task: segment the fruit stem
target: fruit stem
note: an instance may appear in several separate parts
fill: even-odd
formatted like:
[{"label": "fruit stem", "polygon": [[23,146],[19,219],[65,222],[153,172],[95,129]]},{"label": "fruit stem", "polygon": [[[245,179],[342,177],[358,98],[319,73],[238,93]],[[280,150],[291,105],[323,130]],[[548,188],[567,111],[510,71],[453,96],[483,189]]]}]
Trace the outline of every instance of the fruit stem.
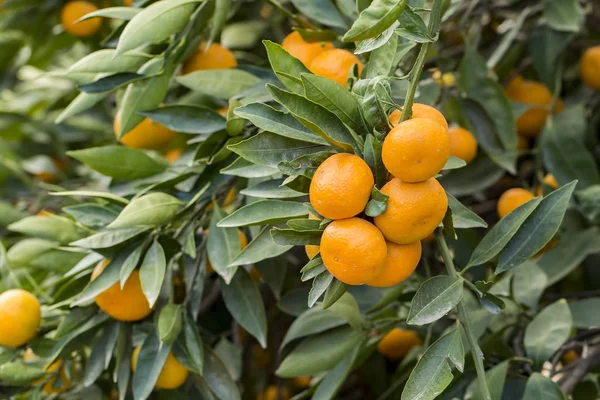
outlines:
[{"label": "fruit stem", "polygon": [[[412,106],[421,74],[424,66],[424,62],[430,45],[433,42],[424,42],[421,47],[415,63],[411,72],[412,76],[411,82],[407,91],[400,122],[410,119],[412,115]],[[430,37],[434,38],[438,32],[441,18],[442,8],[442,0],[434,0],[431,11],[430,18],[428,24],[428,32]]]},{"label": "fruit stem", "polygon": [[[458,316],[466,335],[469,345],[476,370],[480,390],[483,396],[484,400],[491,400],[490,392],[487,383],[485,375],[485,369],[483,363],[484,355],[479,346],[477,338],[473,332],[472,325],[465,305],[464,297],[458,305]],[[442,231],[438,228],[435,232],[436,243],[441,253],[447,272],[451,277],[460,278],[456,270],[449,250]]]}]

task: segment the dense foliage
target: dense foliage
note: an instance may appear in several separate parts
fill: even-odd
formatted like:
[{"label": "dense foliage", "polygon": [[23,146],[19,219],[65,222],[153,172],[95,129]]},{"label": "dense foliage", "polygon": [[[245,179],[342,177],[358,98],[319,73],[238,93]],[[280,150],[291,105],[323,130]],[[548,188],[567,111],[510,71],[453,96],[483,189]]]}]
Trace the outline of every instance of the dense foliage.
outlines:
[{"label": "dense foliage", "polygon": [[596,271],[600,249],[600,155],[598,141],[600,117],[600,7],[592,0],[133,0],[2,0],[0,12],[0,398],[129,399],[431,399],[597,399],[600,395],[600,274]]}]

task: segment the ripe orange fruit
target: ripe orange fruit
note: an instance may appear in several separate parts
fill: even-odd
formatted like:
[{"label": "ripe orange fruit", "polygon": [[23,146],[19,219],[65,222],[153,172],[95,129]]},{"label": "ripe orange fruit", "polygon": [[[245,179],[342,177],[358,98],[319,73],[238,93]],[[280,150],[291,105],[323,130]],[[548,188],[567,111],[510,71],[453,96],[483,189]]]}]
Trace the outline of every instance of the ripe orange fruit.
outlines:
[{"label": "ripe orange fruit", "polygon": [[372,281],[382,273],[385,267],[387,252],[386,242],[381,232],[372,224],[360,218],[350,218],[334,221],[329,224],[323,233],[320,246],[322,259],[328,271],[339,280],[349,285],[360,285]]},{"label": "ripe orange fruit", "polygon": [[278,387],[274,385],[270,385],[264,392],[258,394],[257,400],[289,400],[291,395],[288,388],[284,386],[278,388]]},{"label": "ripe orange fruit", "polygon": [[226,118],[228,114],[229,107],[227,106],[225,106],[218,109],[217,108],[217,113],[218,113],[222,116]]},{"label": "ripe orange fruit", "polygon": [[547,173],[549,174],[546,174],[543,180],[543,181],[545,184],[553,189],[558,189],[560,185],[558,183],[556,180],[556,179],[553,174]]},{"label": "ripe orange fruit", "polygon": [[175,148],[171,150],[164,154],[164,157],[171,163],[173,163],[177,161],[181,155],[184,149],[180,148]]},{"label": "ripe orange fruit", "polygon": [[315,57],[310,64],[309,69],[312,73],[321,76],[326,77],[338,83],[343,86],[345,86],[349,73],[354,65],[358,65],[358,75],[362,74],[363,66],[357,57],[349,51],[341,49],[332,49],[324,51]]},{"label": "ripe orange fruit", "polygon": [[258,344],[253,344],[251,348],[251,352],[252,358],[256,367],[260,369],[265,369],[269,367],[273,360],[273,356],[271,350],[267,348],[268,349],[264,349]]},{"label": "ripe orange fruit", "polygon": [[[309,260],[313,258],[320,251],[320,247],[317,245],[306,245],[305,248],[306,255],[308,256]],[[320,220],[318,217],[311,213],[309,213],[309,219],[312,220]]]},{"label": "ripe orange fruit", "polygon": [[[548,114],[548,107],[551,103],[552,99],[552,95],[546,86],[538,82],[523,79],[523,77],[519,76],[510,81],[505,90],[505,94],[511,100],[529,105],[531,107],[516,120],[518,134],[529,138],[537,136],[544,127]],[[563,106],[561,101],[557,101],[554,113],[560,112]]]},{"label": "ripe orange fruit", "polygon": [[353,217],[362,212],[369,200],[374,183],[374,179],[371,169],[363,159],[355,155],[344,153],[340,153],[327,158],[317,169],[310,184],[309,195],[311,204],[318,213],[328,219],[343,219]]},{"label": "ripe orange fruit", "polygon": [[583,55],[580,62],[580,77],[584,84],[588,86],[597,91],[600,90],[600,46],[594,46],[586,50]]},{"label": "ripe orange fruit", "polygon": [[86,1],[70,1],[62,8],[60,18],[63,28],[72,35],[78,37],[87,37],[95,34],[100,28],[102,24],[102,18],[93,18],[80,22],[76,22],[82,17],[99,9],[93,4]]},{"label": "ripe orange fruit", "polygon": [[[178,362],[171,352],[170,352],[161,371],[157,381],[154,387],[161,389],[174,389],[180,387],[187,379],[189,372],[183,365]],[[132,355],[132,370],[135,372],[137,365],[137,360],[142,346],[138,346],[134,351]]]},{"label": "ripe orange fruit", "polygon": [[[142,290],[139,274],[139,270],[134,270],[124,285],[123,289],[120,288],[120,282],[116,283],[106,290],[95,297],[95,301],[99,308],[114,319],[122,321],[137,321],[142,319],[149,315],[152,311]],[[110,262],[107,260],[98,264],[92,273],[91,280],[95,279],[105,268]]]},{"label": "ripe orange fruit", "polygon": [[456,82],[456,78],[453,72],[442,73],[440,70],[436,69],[433,73],[432,75],[432,79],[440,86],[445,87],[450,87],[454,86]]},{"label": "ripe orange fruit", "polygon": [[387,358],[394,360],[400,359],[407,355],[412,348],[423,344],[422,340],[416,332],[404,330],[397,328],[395,328],[384,336],[377,345],[378,352]]},{"label": "ripe orange fruit", "polygon": [[18,289],[11,289],[3,292],[0,296],[0,346],[11,347],[20,347],[34,337],[40,325],[41,317],[41,309],[40,304],[34,295],[24,290]]},{"label": "ripe orange fruit", "polygon": [[[121,137],[120,141],[124,146],[137,149],[158,150],[164,149],[176,136],[175,132],[153,121],[148,118],[144,118],[142,122]],[[115,117],[113,126],[116,138],[120,130],[120,112],[117,112]]]},{"label": "ripe orange fruit", "polygon": [[182,73],[185,74],[200,70],[209,70],[235,68],[237,65],[236,59],[233,53],[229,50],[217,43],[212,43],[208,49],[205,49],[207,42],[202,42],[200,45],[198,50],[185,62],[182,68]]},{"label": "ripe orange fruit", "polygon": [[522,136],[518,136],[517,139],[517,146],[518,150],[524,151],[529,149],[529,142],[528,138]]},{"label": "ripe orange fruit", "polygon": [[294,57],[300,60],[304,65],[308,67],[314,58],[326,50],[330,50],[334,48],[331,43],[307,43],[302,37],[299,32],[295,31],[285,37],[282,43],[282,48]]},{"label": "ripe orange fruit", "polygon": [[[411,118],[423,118],[431,120],[436,122],[443,126],[448,131],[448,124],[446,119],[440,111],[433,107],[428,105],[419,103],[415,103],[412,107],[412,114]],[[397,126],[399,123],[402,116],[402,111],[397,109],[390,114],[389,119],[392,126]]]},{"label": "ripe orange fruit", "polygon": [[535,197],[531,192],[521,188],[511,188],[503,193],[500,197],[497,206],[497,212],[499,217],[502,218],[523,204]]},{"label": "ripe orange fruit", "polygon": [[421,182],[433,177],[443,168],[450,155],[450,139],[447,131],[438,123],[426,118],[413,118],[399,124],[389,132],[384,141],[382,149],[382,159],[385,166],[392,175],[406,182]]},{"label": "ripe orange fruit", "polygon": [[393,286],[407,279],[415,270],[421,258],[421,242],[417,241],[406,245],[402,245],[387,241],[387,254],[385,266],[382,274],[375,279],[371,281],[366,282],[366,285],[378,287],[388,287]]},{"label": "ripe orange fruit", "polygon": [[[55,376],[42,386],[42,391],[47,394],[59,394],[68,390],[72,385],[71,379],[73,378],[76,372],[74,366],[72,366],[71,374],[68,374],[62,360],[58,360],[49,366],[44,367],[48,374],[52,373]],[[23,359],[25,361],[34,361],[39,358],[29,347],[24,354]],[[33,382],[36,385],[40,384],[45,381],[47,377],[43,377]],[[60,376],[61,383],[60,387],[55,387],[55,383]]]},{"label": "ripe orange fruit", "polygon": [[569,350],[569,351],[564,354],[563,353],[562,360],[565,365],[567,365],[573,362],[579,358],[579,354],[574,350]]},{"label": "ripe orange fruit", "polygon": [[310,376],[305,376],[303,377],[297,377],[292,379],[292,381],[297,387],[301,388],[305,388],[309,387],[312,380],[312,377]]},{"label": "ripe orange fruit", "polygon": [[460,158],[469,163],[474,159],[477,153],[477,143],[473,135],[466,129],[459,127],[454,127],[448,130],[448,133],[450,141],[450,155]]},{"label": "ripe orange fruit", "polygon": [[133,0],[124,0],[124,5],[128,6],[132,6],[133,2]]},{"label": "ripe orange fruit", "polygon": [[409,244],[423,239],[433,232],[443,219],[448,206],[448,201],[445,191],[435,178],[431,178],[424,182],[412,183],[405,182],[395,178],[382,187],[381,192],[389,197],[386,212],[374,218],[375,225],[379,228],[387,240],[400,244]]}]

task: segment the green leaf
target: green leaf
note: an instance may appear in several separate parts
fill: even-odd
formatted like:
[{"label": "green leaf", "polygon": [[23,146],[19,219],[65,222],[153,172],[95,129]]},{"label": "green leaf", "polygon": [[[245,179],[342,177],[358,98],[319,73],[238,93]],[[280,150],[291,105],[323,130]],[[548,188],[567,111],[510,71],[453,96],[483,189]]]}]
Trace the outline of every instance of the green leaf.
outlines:
[{"label": "green leaf", "polygon": [[573,32],[565,32],[556,30],[547,25],[538,25],[528,36],[528,48],[532,61],[534,67],[541,81],[549,88],[551,92],[554,90],[558,68],[560,64],[560,58],[575,36]]},{"label": "green leaf", "polygon": [[[259,20],[251,20],[247,21],[241,21],[228,24],[223,31],[220,42],[225,48],[244,49],[253,49],[256,45],[264,35],[265,30],[269,27],[269,23],[267,21]],[[227,8],[227,12],[231,11]]]},{"label": "green leaf", "polygon": [[[586,123],[586,108],[582,104],[567,108],[554,118],[552,124],[547,124],[542,136],[541,146],[543,161],[548,171],[554,175],[558,183],[562,185],[576,179],[579,181],[578,190],[584,189],[594,185],[600,184],[600,173],[597,168],[594,157],[586,145],[587,128]],[[575,153],[578,157],[572,157]]]},{"label": "green leaf", "polygon": [[282,185],[284,180],[282,179],[277,179],[275,180],[269,180],[261,182],[240,191],[240,193],[246,196],[261,198],[274,199],[296,198],[305,195],[302,193],[294,190]]},{"label": "green leaf", "polygon": [[158,241],[154,241],[146,253],[139,270],[141,286],[144,294],[149,303],[150,307],[154,307],[159,296],[166,273],[166,264],[165,253],[162,247]]},{"label": "green leaf", "polygon": [[600,326],[600,314],[594,311],[600,306],[600,300],[599,296],[594,298],[589,298],[571,302],[569,304],[570,310],[572,315],[573,325],[574,327],[582,329],[588,329]]},{"label": "green leaf", "polygon": [[76,196],[98,198],[103,199],[123,205],[126,205],[130,202],[127,199],[112,193],[108,192],[99,192],[82,190],[80,191],[72,191],[52,192],[48,194],[55,196]]},{"label": "green leaf", "polygon": [[257,178],[268,177],[278,173],[277,168],[270,167],[262,165],[257,165],[239,156],[235,161],[220,171],[223,175],[229,175],[238,176],[246,178]]},{"label": "green leaf", "polygon": [[424,325],[432,322],[438,320],[454,308],[462,298],[463,290],[463,283],[462,279],[448,276],[436,276],[425,281],[419,288],[412,301],[407,321],[411,325]]},{"label": "green leaf", "polygon": [[355,299],[350,293],[346,292],[334,303],[328,308],[331,311],[345,319],[354,329],[360,329],[362,323],[362,319],[358,304]]},{"label": "green leaf", "polygon": [[[485,377],[492,400],[501,400],[507,374],[510,362],[510,359],[496,365],[485,373]],[[485,400],[485,398],[481,392],[478,379],[474,379],[467,389],[467,393],[471,394],[470,400]]]},{"label": "green leaf", "polygon": [[121,103],[119,111],[119,130],[117,133],[118,138],[120,139],[143,121],[144,117],[137,112],[141,111],[155,109],[163,102],[168,90],[170,81],[174,68],[170,65],[164,66],[164,61],[158,57],[149,61],[138,70],[138,73],[149,76],[149,78],[137,81],[130,84],[125,91]]},{"label": "green leaf", "polygon": [[71,206],[63,207],[63,211],[75,219],[79,223],[92,228],[103,227],[115,220],[119,213],[113,209],[96,203],[84,203]]},{"label": "green leaf", "polygon": [[452,215],[453,223],[454,228],[462,229],[477,228],[487,228],[487,223],[480,217],[475,213],[458,201],[455,197],[448,193],[447,194],[449,207],[452,211]]},{"label": "green leaf", "polygon": [[243,365],[242,362],[242,349],[231,342],[227,338],[222,338],[217,344],[214,349],[216,354],[223,362],[227,368],[230,374],[235,381],[239,380],[241,377]]},{"label": "green leaf", "polygon": [[455,170],[439,179],[439,181],[447,191],[455,196],[470,195],[475,192],[481,191],[497,183],[500,178],[505,175],[505,171],[499,167],[489,158],[482,155],[480,155],[465,167]]},{"label": "green leaf", "polygon": [[200,70],[175,78],[179,83],[192,90],[197,91],[223,99],[228,99],[243,91],[252,87],[260,82],[260,79],[248,72],[236,69],[222,69],[218,70]]},{"label": "green leaf", "polygon": [[173,343],[179,335],[182,329],[182,309],[181,305],[177,305],[169,302],[160,312],[157,324],[157,332],[160,339],[164,344],[169,345],[173,344]]},{"label": "green leaf", "polygon": [[173,353],[177,360],[185,366],[190,371],[197,374],[202,375],[204,362],[204,346],[202,340],[195,323],[189,315],[185,314],[183,321],[183,328],[173,345]]},{"label": "green leaf", "polygon": [[402,393],[401,400],[432,400],[438,397],[452,381],[453,377],[448,359],[461,371],[463,370],[464,358],[464,350],[459,329],[457,328],[443,336],[431,345],[424,353],[411,373]]},{"label": "green leaf", "polygon": [[315,277],[313,280],[312,286],[308,296],[308,307],[313,307],[321,296],[323,295],[333,280],[333,275],[330,274],[329,271],[325,270]]},{"label": "green leaf", "polygon": [[454,156],[450,156],[448,160],[442,169],[443,170],[449,170],[458,169],[463,167],[467,165],[467,163],[463,160],[459,158]]},{"label": "green leaf", "polygon": [[11,224],[7,228],[12,231],[21,233],[28,236],[57,241],[63,244],[67,244],[82,238],[86,235],[86,232],[80,228],[70,219],[55,215],[49,214],[45,216],[29,216]]},{"label": "green leaf", "polygon": [[[230,13],[232,5],[232,0],[219,0],[215,2],[215,9],[214,14],[212,20],[210,35],[210,42],[214,42],[216,40],[221,36],[221,44],[226,48],[232,48],[230,43],[225,44],[226,33],[223,29],[227,21],[228,15]],[[251,34],[251,32],[244,31],[245,34]],[[262,34],[262,30],[259,34]]]},{"label": "green leaf", "polygon": [[276,101],[288,109],[293,116],[306,127],[314,132],[330,143],[347,151],[351,150],[359,145],[355,140],[352,134],[337,116],[323,107],[315,103],[300,95],[285,91],[271,84],[267,84],[267,89],[274,99]]},{"label": "green leaf", "polygon": [[364,136],[369,133],[369,129],[363,119],[360,106],[356,98],[345,88],[328,78],[311,74],[302,74],[301,76],[305,91],[306,98],[311,101],[320,105],[337,116],[346,125],[359,135]]},{"label": "green leaf", "polygon": [[[504,151],[500,155],[495,151],[490,153],[498,155],[493,160],[508,171],[514,173],[514,166],[517,155],[517,141],[515,117],[510,103],[504,93],[503,87],[488,76],[488,69],[484,59],[473,48],[468,48],[461,62],[460,73],[460,85],[470,99],[475,100],[483,109],[495,127],[494,134],[499,140]],[[488,129],[484,131],[478,131],[489,124],[481,125],[477,122],[482,120],[481,112],[476,113],[476,108],[470,108],[466,109],[473,125],[472,129],[476,134],[478,139],[485,137],[493,141]],[[477,116],[481,117],[474,120]],[[493,148],[488,146],[489,150]]]},{"label": "green leaf", "polygon": [[342,386],[350,372],[360,352],[360,348],[358,347],[354,349],[331,370],[324,378],[318,386],[312,397],[313,400],[327,400],[335,398],[336,395]]},{"label": "green leaf", "polygon": [[545,0],[543,3],[543,16],[549,26],[555,30],[562,31],[579,32],[584,21],[584,12],[577,0]]},{"label": "green leaf", "polygon": [[271,67],[278,78],[283,85],[290,90],[296,93],[304,93],[304,88],[301,77],[301,74],[310,72],[301,61],[292,56],[278,44],[266,40],[262,42],[265,46]]},{"label": "green leaf", "polygon": [[566,341],[569,337],[573,324],[570,310],[566,301],[562,299],[550,305],[540,312],[527,326],[524,337],[524,345],[527,356],[533,360],[537,368],[541,367],[543,363],[549,359]]},{"label": "green leaf", "polygon": [[280,246],[273,242],[270,232],[273,226],[267,225],[253,239],[229,264],[230,267],[255,263],[260,261],[278,256],[286,252],[294,246]]},{"label": "green leaf", "polygon": [[374,217],[378,216],[384,213],[387,209],[387,203],[389,196],[385,195],[378,190],[376,186],[374,186],[371,193],[371,198],[366,206],[365,213],[367,216]]},{"label": "green leaf", "polygon": [[[394,64],[394,60],[398,47],[398,36],[393,32],[398,23],[396,23],[374,39],[370,39],[360,42],[355,51],[356,55],[366,52],[371,52],[367,66],[367,70],[365,76],[368,80],[381,76],[388,76],[393,72]],[[410,48],[414,47],[414,43],[412,43]]]},{"label": "green leaf", "polygon": [[494,258],[509,242],[515,235],[521,226],[539,205],[542,201],[542,197],[536,197],[520,206],[503,218],[494,226],[490,230],[479,243],[473,252],[467,266],[468,267],[476,265],[480,265]]},{"label": "green leaf", "polygon": [[553,285],[562,279],[579,266],[588,255],[600,252],[600,233],[596,227],[592,227],[585,230],[569,235],[562,235],[558,246],[545,253],[537,260],[537,264],[544,272],[547,276],[547,286]]},{"label": "green leaf", "polygon": [[78,88],[81,92],[95,94],[102,94],[113,91],[125,85],[145,78],[145,76],[134,72],[123,72],[105,76],[104,76],[89,83],[79,85]]},{"label": "green leaf", "polygon": [[277,376],[285,378],[311,375],[315,375],[333,368],[352,350],[358,347],[366,339],[366,334],[360,331],[356,331],[349,327],[331,330],[305,339],[297,346],[292,351],[282,362],[276,372]]},{"label": "green leaf", "polygon": [[50,355],[47,359],[47,363],[51,364],[56,361],[67,346],[84,334],[96,328],[95,333],[98,327],[109,320],[109,316],[104,313],[96,313],[94,316],[60,339],[52,348]]},{"label": "green leaf", "polygon": [[305,311],[294,320],[287,331],[282,341],[281,348],[282,349],[288,344],[297,339],[319,333],[338,327],[347,323],[346,319],[328,310],[324,310],[319,308],[312,308]]},{"label": "green leaf", "polygon": [[108,93],[95,93],[97,94],[80,93],[58,116],[55,121],[56,124],[59,124],[72,117],[82,112],[87,110],[95,105],[108,96]]},{"label": "green leaf", "polygon": [[290,245],[294,246],[309,245],[319,245],[323,230],[307,230],[299,231],[291,229],[283,229],[273,228],[271,231],[271,236],[274,242],[281,246]]},{"label": "green leaf", "polygon": [[304,203],[290,201],[272,200],[261,200],[249,204],[235,211],[230,215],[219,221],[217,227],[238,227],[256,225],[261,225],[283,221],[293,218],[307,216],[309,212]]},{"label": "green leaf", "polygon": [[336,303],[346,292],[348,288],[348,285],[334,278],[334,279],[328,287],[323,300],[322,306],[325,310],[330,307]]},{"label": "green leaf", "polygon": [[20,362],[7,362],[0,365],[0,381],[8,385],[21,386],[28,385],[45,376],[48,372],[35,366],[24,364]]},{"label": "green leaf", "polygon": [[413,42],[421,43],[431,42],[435,40],[429,34],[427,26],[421,17],[409,7],[406,7],[399,17],[400,27],[396,28],[395,32],[399,35]]},{"label": "green leaf", "polygon": [[[230,150],[247,160],[253,163],[275,168],[281,161],[291,161],[303,155],[315,153],[329,150],[330,147],[288,138],[269,132],[262,132],[236,144],[227,146]],[[275,169],[273,172],[267,171],[271,175],[277,172]]]},{"label": "green leaf", "polygon": [[352,26],[344,36],[342,41],[360,41],[375,37],[383,32],[393,24],[403,11],[406,5],[406,0],[373,0],[369,6],[360,13],[358,19],[354,22]]},{"label": "green leaf", "polygon": [[167,163],[160,159],[151,157],[141,150],[120,146],[109,145],[109,146],[98,147],[72,151],[67,152],[68,155],[82,162],[91,168],[109,177],[126,180],[133,180],[148,177],[162,172],[167,168]]},{"label": "green leaf", "polygon": [[291,0],[292,4],[303,14],[309,18],[327,26],[331,26],[345,29],[347,27],[337,9],[331,1],[327,0]]},{"label": "green leaf", "polygon": [[98,17],[117,19],[126,20],[131,20],[136,15],[142,11],[141,9],[130,7],[109,7],[107,8],[103,8],[87,14],[84,16],[78,19],[79,22]]},{"label": "green leaf", "polygon": [[168,105],[152,110],[138,112],[143,115],[160,124],[174,131],[193,134],[210,134],[225,129],[226,121],[223,117],[213,110],[208,108],[190,105]]},{"label": "green leaf", "polygon": [[547,284],[548,278],[544,271],[533,261],[527,261],[513,269],[512,288],[512,292],[515,300],[522,304],[526,305],[532,309],[537,309],[539,300]]},{"label": "green leaf", "polygon": [[165,193],[155,192],[133,199],[121,212],[115,221],[110,224],[108,228],[125,228],[137,226],[148,226],[157,227],[169,223],[183,207],[183,203],[178,199]]},{"label": "green leaf", "polygon": [[146,338],[143,343],[137,359],[137,367],[133,375],[132,388],[135,400],[140,400],[147,399],[150,395],[160,374],[169,354],[171,346],[164,345],[153,330]]},{"label": "green leaf", "polygon": [[108,229],[72,243],[71,243],[72,246],[92,249],[98,249],[109,248],[118,244],[125,242],[150,229],[149,227],[133,227],[135,228],[112,229]]},{"label": "green leaf", "polygon": [[126,26],[120,37],[115,54],[119,55],[148,43],[157,43],[167,39],[172,35],[182,31],[189,21],[190,17],[196,6],[201,0],[162,0],[150,5],[134,16],[133,18]]},{"label": "green leaf", "polygon": [[229,285],[221,285],[223,295],[223,299],[227,308],[235,320],[254,337],[256,338],[263,348],[267,348],[267,320],[263,301],[259,290],[256,284],[244,269],[240,267]]},{"label": "green leaf", "polygon": [[143,244],[138,245],[132,250],[124,261],[122,266],[120,270],[120,288],[123,289],[127,281],[131,274],[137,266],[147,246],[146,242],[141,243]]},{"label": "green leaf", "polygon": [[240,400],[241,397],[237,386],[224,363],[209,347],[205,346],[204,351],[205,356],[204,361],[203,376],[210,388],[219,399]]},{"label": "green leaf", "polygon": [[111,359],[116,346],[119,335],[119,323],[113,322],[104,329],[98,342],[93,347],[86,366],[84,382],[84,386],[90,386],[98,379],[104,370],[108,368]]},{"label": "green leaf", "polygon": [[229,284],[236,273],[237,268],[230,268],[230,264],[234,257],[240,253],[241,245],[239,234],[236,228],[218,226],[219,221],[226,217],[226,213],[222,210],[216,202],[213,205],[213,214],[211,218],[207,241],[207,250],[209,260],[214,270]]},{"label": "green leaf", "polygon": [[364,158],[371,169],[375,178],[376,187],[382,187],[387,181],[388,172],[383,163],[381,156],[382,142],[371,134],[366,137],[364,148]]},{"label": "green leaf", "polygon": [[292,115],[278,111],[268,105],[261,103],[252,103],[245,106],[235,109],[235,114],[250,121],[254,125],[259,128],[281,136],[296,140],[323,145],[328,145],[327,141],[306,128],[295,119]]},{"label": "green leaf", "polygon": [[523,396],[523,399],[532,400],[566,400],[566,397],[558,385],[548,378],[539,373],[535,372],[530,377],[527,382]]},{"label": "green leaf", "polygon": [[67,75],[72,74],[92,74],[130,72],[136,71],[151,58],[145,53],[136,53],[124,54],[118,57],[114,57],[115,49],[103,49],[94,52],[84,57],[70,67],[67,71]]},{"label": "green leaf", "polygon": [[536,254],[553,238],[560,226],[567,208],[574,189],[577,182],[575,181],[554,191],[545,197],[525,221],[500,254],[499,262],[495,272],[496,275],[504,271],[506,271],[522,263]]}]

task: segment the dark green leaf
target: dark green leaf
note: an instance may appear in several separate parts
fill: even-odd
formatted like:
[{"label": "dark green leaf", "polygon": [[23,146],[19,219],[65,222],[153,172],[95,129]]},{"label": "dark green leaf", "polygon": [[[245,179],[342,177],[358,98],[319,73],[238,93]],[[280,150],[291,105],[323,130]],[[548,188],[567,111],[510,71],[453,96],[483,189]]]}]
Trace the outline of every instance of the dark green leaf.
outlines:
[{"label": "dark green leaf", "polygon": [[421,285],[412,301],[410,311],[406,322],[412,325],[424,325],[432,322],[438,320],[454,308],[462,298],[463,290],[463,283],[462,279],[448,276],[437,276],[427,280]]},{"label": "dark green leaf", "polygon": [[237,228],[221,227],[216,224],[227,215],[215,201],[213,209],[213,214],[211,218],[207,241],[207,245],[208,257],[213,268],[219,275],[223,277],[226,283],[229,284],[236,273],[237,268],[230,268],[230,263],[241,250],[241,244],[239,234]]},{"label": "dark green leaf", "polygon": [[143,115],[174,131],[193,134],[210,134],[225,129],[226,121],[223,117],[213,110],[208,108],[190,105],[168,105],[152,110],[138,112]]},{"label": "dark green leaf", "polygon": [[141,150],[119,146],[114,146],[110,145],[101,147],[82,149],[84,150],[67,151],[68,155],[82,162],[91,168],[109,177],[126,180],[133,180],[148,177],[163,172],[167,166],[166,162],[157,158],[151,157]]},{"label": "dark green leaf", "polygon": [[571,313],[568,305],[566,301],[562,299],[550,305],[540,312],[527,326],[524,337],[524,346],[528,357],[532,359],[538,368],[554,354],[565,342],[569,337],[573,325]]},{"label": "dark green leaf", "polygon": [[135,400],[143,400],[148,398],[152,392],[168,356],[170,351],[170,346],[162,344],[155,332],[151,332],[144,341],[141,347],[137,360],[137,367],[133,375],[132,387]]},{"label": "dark green leaf", "polygon": [[155,241],[147,251],[140,268],[139,274],[141,286],[144,294],[150,306],[153,307],[158,299],[166,273],[166,264],[165,253],[162,247],[158,241]]},{"label": "dark green leaf", "polygon": [[406,0],[374,0],[368,7],[361,12],[358,18],[353,24],[349,31],[343,37],[343,41],[360,41],[375,37],[382,33],[392,25],[400,15],[406,6]]},{"label": "dark green leaf", "polygon": [[260,225],[277,222],[308,215],[308,210],[303,203],[290,201],[272,200],[261,200],[249,204],[237,210],[230,215],[224,218],[218,222],[217,226],[222,227],[236,227],[256,225]]},{"label": "dark green leaf", "polygon": [[318,300],[326,291],[329,286],[333,280],[333,276],[328,271],[324,271],[316,276],[313,281],[311,289],[308,296],[308,307],[313,307]]},{"label": "dark green leaf", "polygon": [[528,379],[523,398],[529,400],[566,400],[566,398],[559,386],[550,379],[539,373],[535,372]]}]

